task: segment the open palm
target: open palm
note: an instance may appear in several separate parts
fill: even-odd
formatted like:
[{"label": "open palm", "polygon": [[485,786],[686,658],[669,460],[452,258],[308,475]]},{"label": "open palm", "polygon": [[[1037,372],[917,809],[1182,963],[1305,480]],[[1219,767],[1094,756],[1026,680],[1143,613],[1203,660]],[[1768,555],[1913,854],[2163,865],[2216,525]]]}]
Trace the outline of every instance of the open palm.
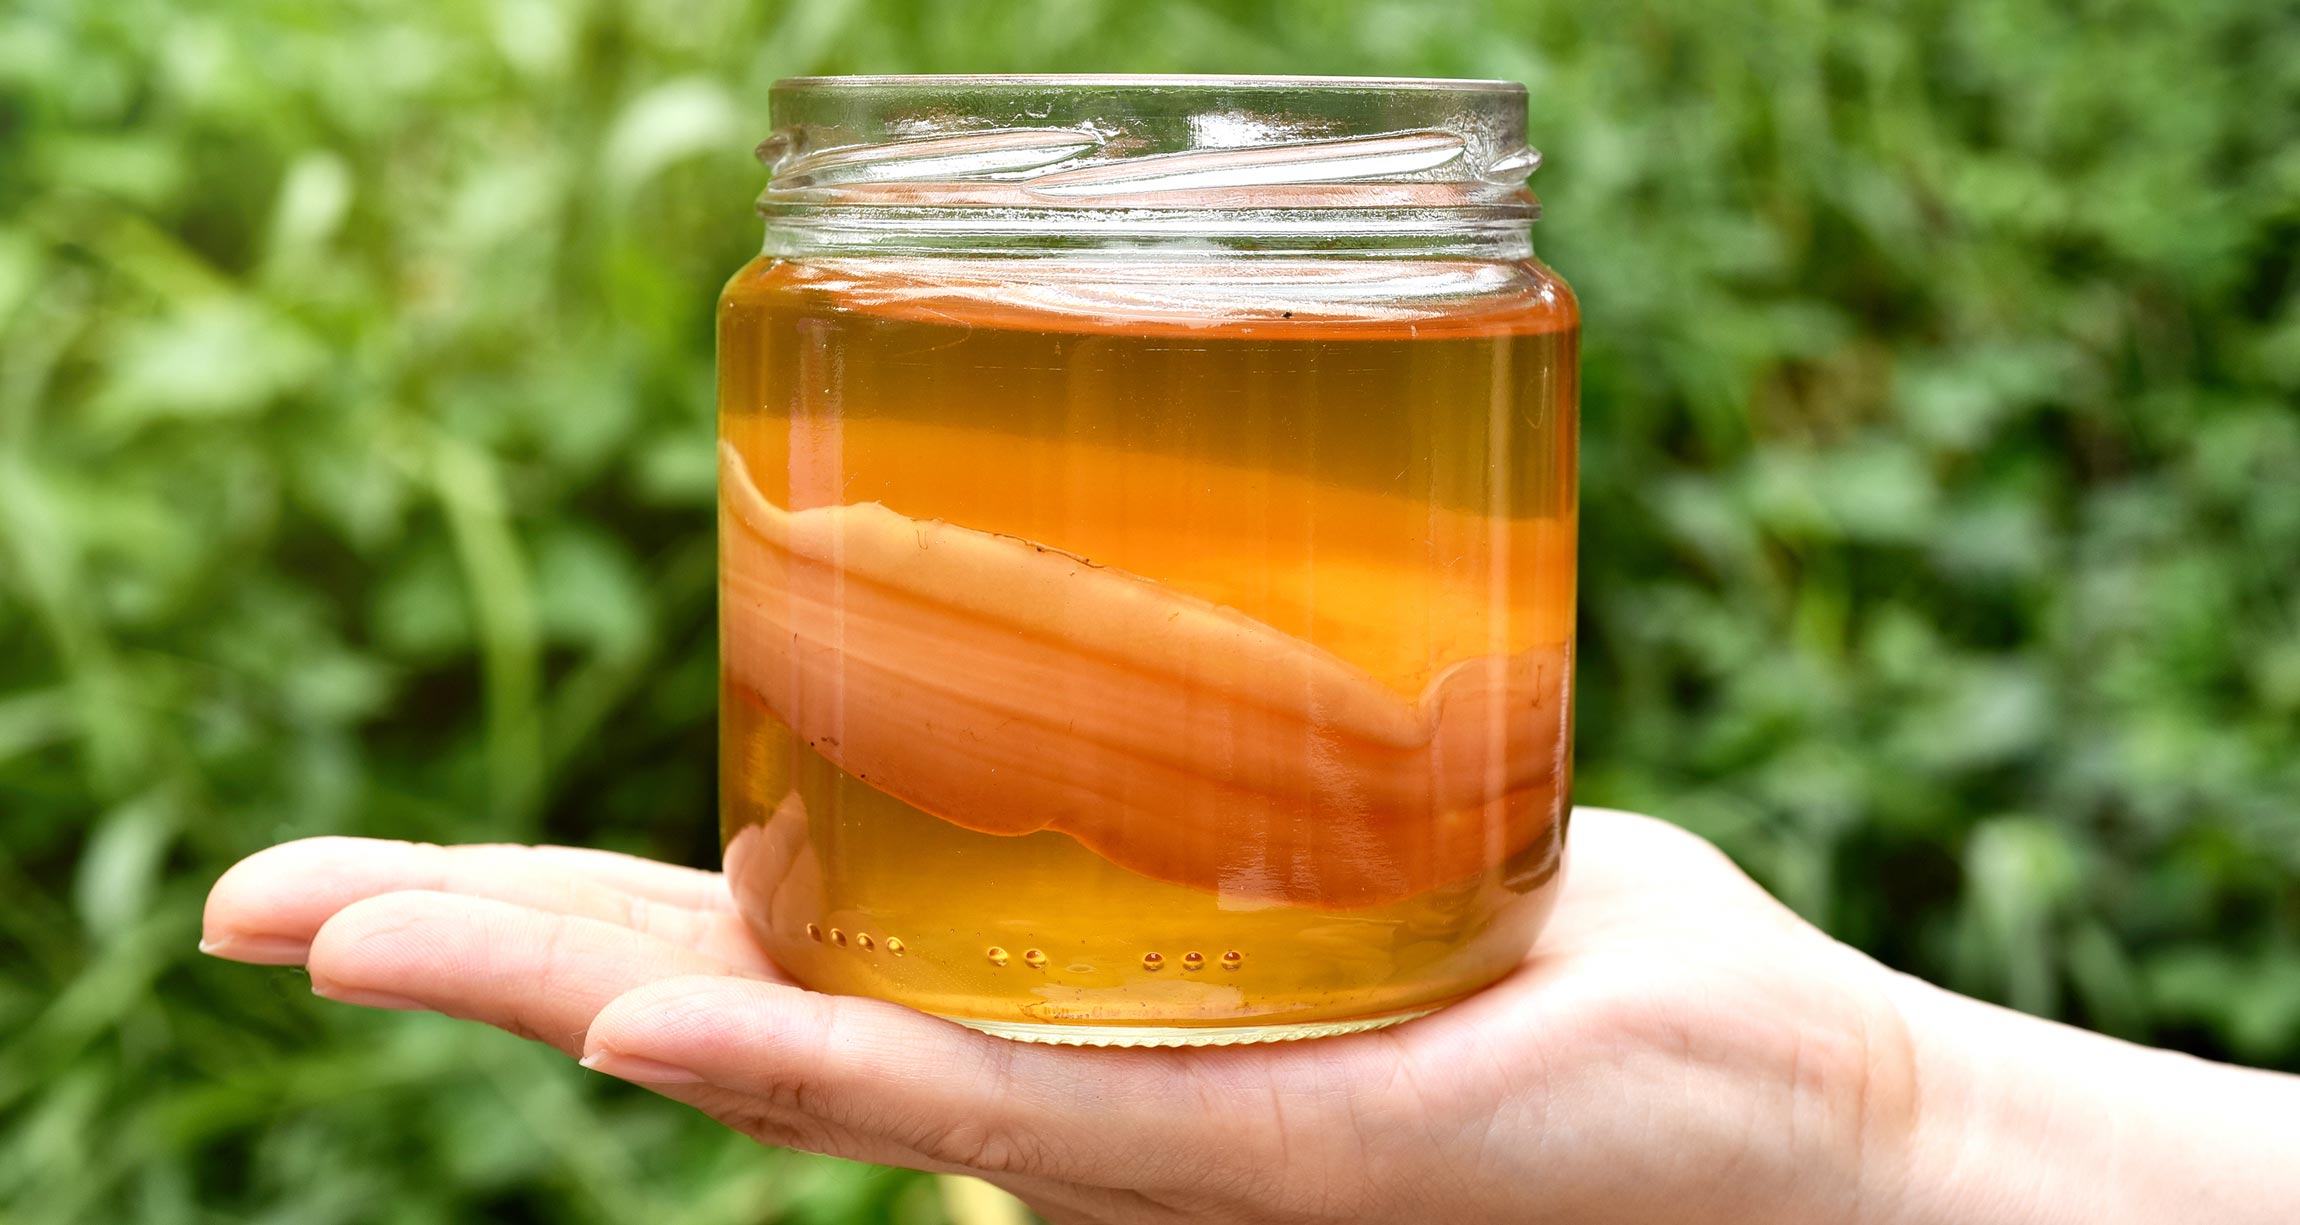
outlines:
[{"label": "open palm", "polygon": [[222,877],[208,900],[204,948],[220,956],[267,964],[307,964],[319,994],[357,1004],[434,1010],[512,1030],[693,1106],[763,1141],[880,1163],[982,1175],[1059,1221],[1662,1220],[1702,1204],[1701,1220],[1852,1220],[1862,1215],[1862,1187],[1831,1172],[1871,1168],[1911,1123],[1910,1040],[1891,1001],[1890,973],[1801,922],[1700,839],[1650,818],[1586,808],[1575,813],[1564,896],[1532,956],[1504,982],[1439,1014],[1390,1030],[1312,1042],[1195,1050],[1105,1050],[1011,1044],[883,1001],[821,995],[795,986],[751,940],[720,876],[592,850],[498,846],[439,847],[343,838],[297,841],[256,854]]}]

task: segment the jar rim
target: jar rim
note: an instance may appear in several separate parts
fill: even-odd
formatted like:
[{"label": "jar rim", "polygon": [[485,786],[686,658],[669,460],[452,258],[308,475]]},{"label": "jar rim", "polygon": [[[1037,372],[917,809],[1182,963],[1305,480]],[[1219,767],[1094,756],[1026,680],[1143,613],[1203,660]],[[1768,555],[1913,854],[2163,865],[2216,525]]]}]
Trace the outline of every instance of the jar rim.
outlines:
[{"label": "jar rim", "polygon": [[1462,251],[1510,255],[1527,249],[1526,227],[1539,212],[1524,183],[1541,158],[1526,141],[1527,90],[1516,82],[1476,79],[1293,76],[1081,74],[804,76],[777,81],[769,95],[773,132],[757,149],[771,179],[758,204],[768,223],[767,249],[1006,250],[1167,248],[1194,243],[1233,250]]},{"label": "jar rim", "polygon": [[880,74],[793,76],[774,81],[773,90],[836,90],[919,87],[1119,88],[1257,90],[1374,89],[1441,92],[1525,94],[1524,84],[1504,79],[1322,75],[1020,73],[1016,74]]}]

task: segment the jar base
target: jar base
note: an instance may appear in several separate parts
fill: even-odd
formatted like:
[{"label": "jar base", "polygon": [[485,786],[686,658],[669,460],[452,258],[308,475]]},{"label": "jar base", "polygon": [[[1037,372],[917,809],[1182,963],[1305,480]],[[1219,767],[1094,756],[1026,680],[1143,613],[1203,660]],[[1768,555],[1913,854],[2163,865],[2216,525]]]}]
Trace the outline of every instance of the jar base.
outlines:
[{"label": "jar base", "polygon": [[1432,1014],[1441,1005],[1370,1017],[1294,1024],[1256,1024],[1214,1027],[1188,1026],[1133,1026],[1024,1023],[961,1017],[943,1018],[989,1035],[1013,1041],[1057,1045],[1133,1048],[1207,1047],[1280,1042],[1333,1037],[1382,1029]]}]

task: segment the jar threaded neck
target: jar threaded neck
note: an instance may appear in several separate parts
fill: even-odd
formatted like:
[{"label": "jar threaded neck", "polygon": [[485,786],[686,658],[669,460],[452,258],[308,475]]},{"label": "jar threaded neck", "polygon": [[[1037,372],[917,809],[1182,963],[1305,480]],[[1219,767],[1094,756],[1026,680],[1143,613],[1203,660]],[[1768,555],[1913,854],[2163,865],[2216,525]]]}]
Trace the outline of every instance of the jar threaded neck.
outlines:
[{"label": "jar threaded neck", "polygon": [[1049,77],[801,78],[778,83],[771,96],[777,129],[758,149],[773,178],[760,200],[770,254],[812,251],[993,252],[1172,250],[1195,245],[1214,250],[1524,257],[1538,206],[1522,185],[1540,158],[1524,141],[1524,88],[1502,82],[1302,78]]}]

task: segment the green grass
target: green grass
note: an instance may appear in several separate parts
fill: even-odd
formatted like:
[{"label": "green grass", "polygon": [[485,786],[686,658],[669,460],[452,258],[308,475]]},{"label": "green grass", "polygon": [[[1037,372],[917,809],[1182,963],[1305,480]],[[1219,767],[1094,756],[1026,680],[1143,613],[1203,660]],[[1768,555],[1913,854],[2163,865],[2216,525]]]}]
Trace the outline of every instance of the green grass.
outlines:
[{"label": "green grass", "polygon": [[1071,70],[1409,73],[1514,77],[1531,85],[1544,255],[1578,286],[1587,312],[1581,797],[1661,812],[1718,840],[1802,912],[1899,965],[2021,1007],[2203,1052],[2300,1069],[2300,13],[2238,0],[1820,4],[869,3],[17,0],[0,14],[0,1025],[0,1219],[30,1225],[79,1221],[938,1221],[932,1186],[914,1177],[760,1149],[503,1036],[315,1003],[296,974],[206,963],[191,953],[204,884],[237,855],[316,831],[587,842],[701,864],[713,854],[709,315],[718,282],[754,249],[767,82],[797,72]]}]

